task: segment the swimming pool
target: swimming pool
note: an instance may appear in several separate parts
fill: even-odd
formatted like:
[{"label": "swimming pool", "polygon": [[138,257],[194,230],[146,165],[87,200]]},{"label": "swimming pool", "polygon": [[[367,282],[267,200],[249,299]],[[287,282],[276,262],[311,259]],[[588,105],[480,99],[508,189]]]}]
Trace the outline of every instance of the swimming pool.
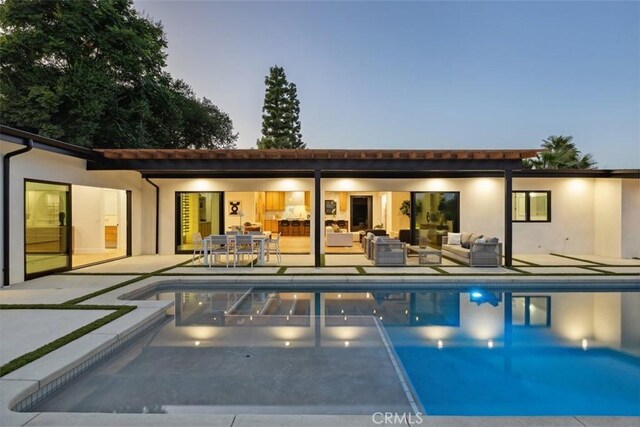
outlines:
[{"label": "swimming pool", "polygon": [[368,291],[341,290],[321,291],[265,289],[187,289],[183,287],[159,291],[143,298],[174,303],[165,321],[120,353],[93,369],[30,410],[76,412],[235,412],[337,414],[370,414],[377,411],[418,412],[434,415],[640,415],[640,292],[505,292],[478,288],[468,292],[397,289]]}]

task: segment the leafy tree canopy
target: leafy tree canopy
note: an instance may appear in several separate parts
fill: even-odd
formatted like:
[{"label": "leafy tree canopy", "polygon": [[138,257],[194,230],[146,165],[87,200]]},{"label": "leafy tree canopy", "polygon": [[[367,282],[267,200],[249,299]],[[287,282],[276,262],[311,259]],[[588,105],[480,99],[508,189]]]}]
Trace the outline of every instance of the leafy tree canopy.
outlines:
[{"label": "leafy tree canopy", "polygon": [[303,149],[307,146],[302,140],[300,118],[300,104],[297,98],[297,89],[295,84],[288,82],[283,67],[273,66],[270,70],[270,74],[264,78],[266,87],[263,109],[262,136],[257,142],[258,148],[263,149],[275,148],[288,149]]},{"label": "leafy tree canopy", "polygon": [[552,135],[543,141],[542,147],[546,150],[538,154],[536,158],[522,160],[524,169],[593,169],[597,168],[597,163],[593,158],[591,154],[586,154],[582,155],[573,142],[573,137],[560,135],[558,136]]},{"label": "leafy tree canopy", "polygon": [[139,15],[130,0],[5,0],[0,6],[0,113],[4,124],[87,147],[204,148],[234,148],[236,138],[229,116],[205,98],[199,99],[185,82],[174,79],[165,71],[167,42],[161,24]]}]

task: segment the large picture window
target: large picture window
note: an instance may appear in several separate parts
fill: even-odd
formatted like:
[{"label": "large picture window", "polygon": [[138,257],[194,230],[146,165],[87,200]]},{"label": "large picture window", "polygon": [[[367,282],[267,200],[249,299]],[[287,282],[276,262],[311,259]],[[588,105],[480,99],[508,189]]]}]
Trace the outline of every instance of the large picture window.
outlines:
[{"label": "large picture window", "polygon": [[513,211],[512,218],[514,222],[551,222],[551,191],[514,191],[512,194],[512,207]]}]

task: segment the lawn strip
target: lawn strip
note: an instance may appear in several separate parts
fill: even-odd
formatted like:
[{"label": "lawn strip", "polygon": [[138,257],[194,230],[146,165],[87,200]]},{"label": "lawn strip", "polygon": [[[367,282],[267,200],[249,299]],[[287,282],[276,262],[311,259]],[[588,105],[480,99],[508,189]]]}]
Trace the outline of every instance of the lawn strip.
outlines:
[{"label": "lawn strip", "polygon": [[[85,335],[138,308],[136,306],[90,306],[86,309],[103,309],[111,310],[115,307],[116,311],[105,316],[80,328],[37,349],[12,360],[0,367],[0,377],[4,376],[13,371],[20,368],[69,343],[80,338]],[[54,307],[50,307],[46,304],[30,305],[17,305],[13,307],[4,307],[1,309],[14,308],[33,309],[38,306],[47,306],[46,309],[85,309],[78,307],[70,307],[66,305],[61,305]]]}]

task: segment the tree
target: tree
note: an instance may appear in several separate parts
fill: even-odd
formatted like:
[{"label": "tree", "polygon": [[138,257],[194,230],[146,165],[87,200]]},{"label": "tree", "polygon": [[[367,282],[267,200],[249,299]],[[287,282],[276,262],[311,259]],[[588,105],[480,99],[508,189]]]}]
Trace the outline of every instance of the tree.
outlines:
[{"label": "tree", "polygon": [[543,141],[542,148],[546,149],[538,154],[536,158],[522,160],[524,169],[593,169],[597,167],[597,163],[593,158],[591,154],[586,154],[582,155],[573,142],[573,137],[560,135],[556,136],[552,135]]},{"label": "tree", "polygon": [[296,85],[288,82],[283,67],[274,66],[270,68],[270,74],[264,78],[266,87],[263,109],[262,137],[257,142],[258,148],[263,149],[273,148],[296,149],[303,149],[307,146],[302,140],[300,118],[299,120],[300,105],[297,95]]},{"label": "tree", "polygon": [[[233,145],[237,136],[233,134],[228,116],[207,100],[196,98],[186,84],[174,81],[169,74],[162,71],[166,64],[166,39],[161,25],[138,14],[130,0],[6,0],[0,7],[0,112],[4,124],[87,147],[149,147],[153,148],[185,146],[185,140],[193,141],[188,146],[216,147]],[[199,117],[203,120],[193,124],[193,117]]]}]

